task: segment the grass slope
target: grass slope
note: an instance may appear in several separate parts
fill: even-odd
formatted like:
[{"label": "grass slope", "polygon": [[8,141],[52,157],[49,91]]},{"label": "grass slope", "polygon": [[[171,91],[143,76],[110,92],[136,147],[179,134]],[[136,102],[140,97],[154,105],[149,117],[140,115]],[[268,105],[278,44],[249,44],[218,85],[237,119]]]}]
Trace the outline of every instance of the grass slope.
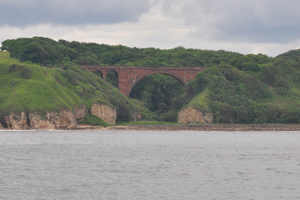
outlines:
[{"label": "grass slope", "polygon": [[[109,105],[118,111],[117,121],[130,121],[130,112],[137,110],[138,106],[119,92],[119,90],[84,68],[76,66],[71,66],[67,69],[51,68],[45,68],[38,65],[27,62],[22,63],[16,59],[10,58],[8,52],[0,52],[0,117],[13,113],[19,113],[23,111],[27,111],[37,113],[44,117],[47,112],[52,111],[59,111],[64,109],[68,109],[72,111],[77,107],[86,106],[89,110],[95,102]],[[144,112],[150,112],[145,109]]]}]

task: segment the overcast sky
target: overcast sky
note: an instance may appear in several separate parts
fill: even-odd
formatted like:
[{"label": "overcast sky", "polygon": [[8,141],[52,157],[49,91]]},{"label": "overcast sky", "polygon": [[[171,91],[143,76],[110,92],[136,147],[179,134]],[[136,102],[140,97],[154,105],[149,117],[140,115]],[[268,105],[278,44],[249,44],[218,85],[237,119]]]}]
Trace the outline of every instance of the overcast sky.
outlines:
[{"label": "overcast sky", "polygon": [[22,37],[28,37],[39,36],[51,38],[56,40],[63,39],[70,41],[91,42],[113,45],[119,44],[132,47],[152,47],[166,49],[182,46],[186,48],[217,50],[221,49],[246,54],[254,53],[255,54],[262,53],[272,57],[290,50],[300,48],[300,0],[192,0],[83,0],[0,0],[0,41]]}]

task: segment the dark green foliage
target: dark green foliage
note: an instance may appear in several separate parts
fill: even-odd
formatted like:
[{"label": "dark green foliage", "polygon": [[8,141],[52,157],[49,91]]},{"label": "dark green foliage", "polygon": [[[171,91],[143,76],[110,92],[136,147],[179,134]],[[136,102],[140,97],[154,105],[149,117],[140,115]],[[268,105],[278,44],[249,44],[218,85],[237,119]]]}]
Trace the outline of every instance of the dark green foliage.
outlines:
[{"label": "dark green foliage", "polygon": [[10,66],[8,72],[8,73],[12,73],[23,70],[24,68],[24,66],[21,66],[19,65],[14,64]]},{"label": "dark green foliage", "polygon": [[101,71],[96,70],[92,72],[95,74],[102,79],[103,79],[103,75]]},{"label": "dark green foliage", "polygon": [[241,123],[245,124],[254,123],[257,117],[255,113],[257,103],[263,99],[270,98],[271,94],[268,90],[266,86],[257,79],[242,72],[228,65],[219,65],[219,66],[211,68],[197,75],[195,80],[191,82],[185,88],[187,98],[186,104],[197,94],[201,93],[205,88],[209,89],[210,93],[208,101],[208,105],[210,109],[214,114],[216,122],[223,123]]},{"label": "dark green foliage", "polygon": [[264,82],[265,83],[270,86],[274,86],[275,82],[275,78],[276,72],[274,69],[274,66],[270,66],[266,67],[267,66],[263,67],[263,68],[262,72],[260,76],[260,80]]},{"label": "dark green foliage", "polygon": [[30,79],[31,77],[31,72],[29,68],[28,67],[24,67],[24,69],[22,71],[22,78],[26,79]]},{"label": "dark green foliage", "polygon": [[106,74],[106,81],[111,84],[115,87],[118,88],[118,73],[112,70],[110,71]]},{"label": "dark green foliage", "polygon": [[[246,71],[239,70],[239,67],[227,65],[220,65],[211,68],[197,75],[195,80],[191,81],[185,88],[185,97],[181,97],[185,105],[190,104],[192,98],[195,98],[205,91],[209,91],[209,95],[205,98],[199,101],[199,104],[203,103],[208,105],[210,111],[214,113],[216,123],[240,123],[244,124],[255,123],[300,123],[300,115],[298,94],[293,92],[298,91],[299,82],[294,76],[298,77],[299,71],[298,63],[290,61],[277,60],[272,64],[268,64],[264,66],[258,71],[254,73]],[[238,63],[238,59],[228,62],[234,65]],[[200,111],[206,112],[207,108]],[[291,91],[291,86],[294,89]]]},{"label": "dark green foliage", "polygon": [[288,59],[293,60],[299,60],[300,56],[300,50],[298,49],[296,50],[292,50],[282,54],[278,55],[276,58]]},{"label": "dark green foliage", "polygon": [[15,64],[14,64],[10,66],[8,72],[8,73],[12,73],[20,71],[21,73],[21,77],[25,79],[30,79],[31,77],[31,72],[29,68],[29,67],[17,65]]},{"label": "dark green foliage", "polygon": [[233,65],[243,70],[258,71],[258,64],[268,63],[271,59],[263,55],[254,56],[250,55],[246,56],[236,53],[229,52],[222,50],[218,51],[214,51],[194,49],[187,49],[180,47],[168,50],[163,50],[152,48],[131,48],[119,45],[117,46],[112,46],[101,44],[89,43],[69,42],[64,40],[60,40],[57,42],[51,39],[39,37],[34,37],[32,38],[21,38],[14,40],[5,40],[2,44],[2,48],[10,52],[11,57],[20,59],[22,61],[30,61],[34,63],[38,63],[44,65],[53,65],[66,64],[70,62],[74,64],[85,65],[118,65],[151,66],[204,66],[208,67],[229,62]]},{"label": "dark green foliage", "polygon": [[81,124],[88,124],[96,126],[102,126],[104,127],[111,126],[105,122],[100,118],[94,115],[90,115],[92,116],[88,116],[82,121],[78,123]]},{"label": "dark green foliage", "polygon": [[178,110],[181,108],[182,104],[178,98],[179,95],[183,94],[183,84],[178,80],[168,75],[160,74],[153,74],[146,77],[141,80],[133,87],[130,97],[138,99],[143,102],[146,107],[151,111],[156,113],[155,119],[163,121],[173,121],[177,118]]},{"label": "dark green foliage", "polygon": [[283,122],[282,123],[290,124],[289,123],[295,124],[296,123],[300,123],[300,113],[299,104],[298,107],[295,107],[291,108],[291,107],[288,109],[283,111],[281,115],[281,119],[279,119]]},{"label": "dark green foliage", "polygon": [[235,120],[236,116],[235,111],[231,105],[226,102],[222,103],[221,102],[219,114],[219,119],[218,117],[219,122],[224,123],[233,123]]}]

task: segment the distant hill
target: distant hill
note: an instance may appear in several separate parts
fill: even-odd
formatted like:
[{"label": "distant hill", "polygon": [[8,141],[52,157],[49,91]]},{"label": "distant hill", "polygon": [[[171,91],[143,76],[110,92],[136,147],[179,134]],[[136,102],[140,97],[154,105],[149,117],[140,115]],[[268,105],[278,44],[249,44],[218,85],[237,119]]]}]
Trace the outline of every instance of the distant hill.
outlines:
[{"label": "distant hill", "polygon": [[277,58],[288,59],[292,60],[296,60],[300,58],[300,50],[298,49],[296,50],[291,50],[285,53],[281,54],[275,57]]}]

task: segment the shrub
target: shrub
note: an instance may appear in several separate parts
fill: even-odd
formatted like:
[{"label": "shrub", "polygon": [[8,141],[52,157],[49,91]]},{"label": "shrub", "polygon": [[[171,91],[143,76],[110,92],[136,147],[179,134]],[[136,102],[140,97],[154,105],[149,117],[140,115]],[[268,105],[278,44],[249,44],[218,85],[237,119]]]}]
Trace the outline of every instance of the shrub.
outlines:
[{"label": "shrub", "polygon": [[25,68],[23,68],[22,73],[22,78],[26,79],[30,79],[31,77],[31,72],[29,68],[27,67]]},{"label": "shrub", "polygon": [[82,121],[78,123],[81,124],[90,124],[96,126],[101,126],[106,127],[111,125],[108,124],[99,117],[94,115],[92,115],[87,117]]},{"label": "shrub", "polygon": [[20,70],[24,69],[24,66],[21,66],[19,65],[14,64],[10,66],[8,72],[9,73],[13,73]]}]

